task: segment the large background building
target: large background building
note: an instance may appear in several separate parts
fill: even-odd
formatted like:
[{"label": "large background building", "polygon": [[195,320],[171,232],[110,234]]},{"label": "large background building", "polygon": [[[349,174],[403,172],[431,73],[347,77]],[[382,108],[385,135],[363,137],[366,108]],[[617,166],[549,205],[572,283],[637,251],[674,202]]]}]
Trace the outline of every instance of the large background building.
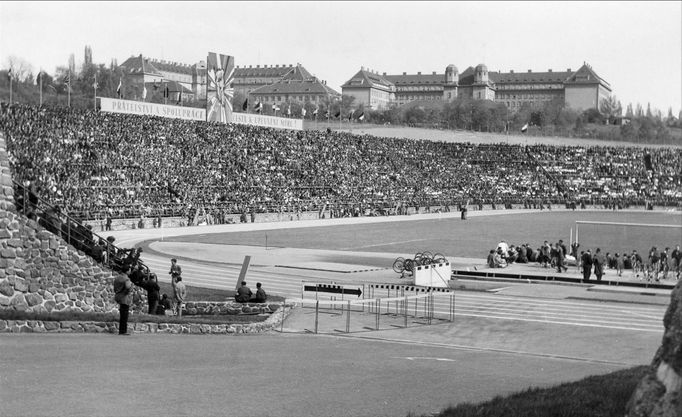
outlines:
[{"label": "large background building", "polygon": [[[130,57],[120,65],[123,98],[138,100],[142,100],[144,88],[148,89],[145,100],[150,101],[152,96],[164,98],[164,90],[168,88],[167,102],[174,103],[200,102],[206,99],[206,61],[201,61],[192,65],[150,58],[139,55]],[[325,82],[312,75],[300,64],[293,65],[235,66],[232,85],[235,97],[242,101],[247,98],[253,103],[260,101],[265,104],[278,104],[291,101],[318,103],[323,100],[332,100],[342,95],[328,86]]]},{"label": "large background building", "polygon": [[156,95],[164,96],[164,90],[168,87],[168,100],[174,102],[193,102],[204,99],[206,95],[206,64],[203,60],[194,65],[190,65],[162,60],[157,60],[139,55],[130,57],[118,67],[121,72],[122,96],[126,98],[139,100],[143,99],[143,91],[146,86],[147,98]]},{"label": "large background building", "polygon": [[391,104],[402,105],[416,101],[450,101],[458,98],[463,99],[489,100],[503,103],[512,111],[516,111],[526,103],[533,107],[538,107],[547,102],[554,100],[561,100],[568,106],[577,110],[585,110],[598,107],[600,102],[611,95],[611,86],[603,79],[587,64],[583,64],[578,71],[568,70],[556,72],[551,69],[545,72],[517,72],[511,71],[506,73],[489,71],[485,64],[480,64],[475,67],[469,67],[460,74],[455,65],[448,65],[444,73],[415,74],[390,75],[386,73],[380,74],[363,68],[342,86],[342,93],[355,98],[356,105],[372,109],[382,109]]},{"label": "large background building", "polygon": [[297,102],[301,104],[310,103],[314,105],[318,105],[324,101],[328,102],[341,96],[338,92],[327,86],[325,82],[320,80],[313,76],[298,63],[297,66],[293,67],[280,79],[272,83],[263,85],[248,92],[248,99],[251,104],[259,102],[265,104],[278,105],[286,103]]}]

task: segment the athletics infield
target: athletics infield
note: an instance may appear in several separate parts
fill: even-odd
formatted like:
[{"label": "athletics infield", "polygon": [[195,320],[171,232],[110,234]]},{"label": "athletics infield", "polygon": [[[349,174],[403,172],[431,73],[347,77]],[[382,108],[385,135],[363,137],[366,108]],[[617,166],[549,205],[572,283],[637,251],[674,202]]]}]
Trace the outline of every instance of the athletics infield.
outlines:
[{"label": "athletics infield", "polygon": [[[2,335],[0,394],[3,415],[67,415],[318,416],[397,416],[430,414],[462,401],[477,402],[532,387],[544,387],[650,362],[661,341],[665,304],[651,304],[644,296],[625,302],[575,298],[576,293],[587,294],[585,286],[504,284],[498,291],[460,292],[456,321],[427,326],[343,334],[316,335],[295,331],[298,323],[309,323],[306,311],[297,312],[285,323],[290,332],[232,337],[215,336],[134,334],[130,339],[107,335]],[[327,264],[351,264],[377,257],[379,270],[360,273],[287,269],[263,261],[249,271],[249,281],[260,280],[271,293],[285,292],[300,285],[300,280],[341,276],[356,280],[397,279],[387,263],[395,256],[427,250],[478,262],[499,242],[540,244],[543,240],[568,242],[570,228],[578,220],[680,225],[680,213],[556,211],[551,212],[500,212],[472,212],[465,222],[454,213],[380,218],[339,219],[122,231],[113,234],[125,245],[147,243],[144,260],[164,280],[172,252],[162,252],[172,246],[184,256],[180,263],[189,285],[210,281],[215,287],[233,288],[241,260],[250,247],[264,249],[266,233],[268,249],[258,253],[325,254]],[[662,229],[651,229],[646,241],[641,230],[627,241],[601,233],[585,234],[584,246],[645,251],[651,246],[673,245],[679,235],[661,234]]]}]

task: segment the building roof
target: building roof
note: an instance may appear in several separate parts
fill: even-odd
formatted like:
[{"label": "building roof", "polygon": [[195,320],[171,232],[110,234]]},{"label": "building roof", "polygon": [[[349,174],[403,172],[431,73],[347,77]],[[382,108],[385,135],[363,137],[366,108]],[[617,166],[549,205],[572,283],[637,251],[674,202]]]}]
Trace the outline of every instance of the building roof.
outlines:
[{"label": "building roof", "polygon": [[147,58],[140,54],[137,56],[132,56],[125,61],[119,66],[135,74],[150,74],[162,76],[162,71],[167,72],[191,75],[195,73],[196,65],[191,65]]},{"label": "building roof", "polygon": [[503,84],[508,83],[562,83],[573,73],[569,71],[562,71],[556,72],[552,71],[542,72],[504,72],[506,73],[489,71],[489,79],[495,83]]},{"label": "building roof", "polygon": [[572,74],[566,79],[565,84],[602,84],[610,90],[610,84],[597,75],[594,71],[589,65],[585,63],[579,70]]},{"label": "building roof", "polygon": [[164,86],[168,85],[169,93],[175,93],[180,91],[184,94],[194,94],[194,92],[178,82],[170,80],[166,81],[160,82],[145,82],[145,87],[150,91],[154,91],[155,87],[160,91],[163,91]]},{"label": "building roof", "polygon": [[288,71],[282,78],[282,80],[297,81],[304,81],[313,78],[313,77],[304,67],[298,64]]},{"label": "building roof", "polygon": [[352,77],[347,82],[342,85],[342,88],[373,88],[387,90],[394,90],[394,84],[381,75],[368,71],[361,67],[361,70]]},{"label": "building roof", "polygon": [[305,80],[281,80],[275,83],[262,86],[250,92],[253,95],[279,94],[286,95],[309,95],[313,94],[322,95],[341,95],[314,77],[310,78]]},{"label": "building roof", "polygon": [[[250,66],[248,67],[241,67],[237,66],[235,69],[235,78],[257,77],[278,78],[283,77],[291,71],[295,67],[292,65],[286,66],[284,65],[280,66],[268,65],[262,66],[258,65],[255,67]],[[296,65],[301,67],[302,71],[305,71],[306,74],[310,75],[301,65]]]},{"label": "building roof", "polygon": [[153,65],[157,69],[160,71],[176,73],[190,75],[194,74],[197,65],[189,65],[175,62],[163,61],[156,60],[152,59],[147,61],[146,64],[149,63]]},{"label": "building roof", "polygon": [[431,84],[445,84],[445,75],[443,74],[431,73],[433,74],[413,74],[391,75],[386,75],[385,78],[397,86],[400,85],[411,85],[418,84],[416,85]]},{"label": "building roof", "polygon": [[137,56],[132,56],[127,59],[121,64],[118,66],[134,74],[152,74],[156,75],[161,76],[161,74],[157,68],[151,63],[150,63],[148,58],[143,58],[142,54]]},{"label": "building roof", "polygon": [[466,70],[459,74],[459,79],[458,84],[461,85],[473,85],[474,83],[475,75],[475,71],[473,67],[469,66]]}]

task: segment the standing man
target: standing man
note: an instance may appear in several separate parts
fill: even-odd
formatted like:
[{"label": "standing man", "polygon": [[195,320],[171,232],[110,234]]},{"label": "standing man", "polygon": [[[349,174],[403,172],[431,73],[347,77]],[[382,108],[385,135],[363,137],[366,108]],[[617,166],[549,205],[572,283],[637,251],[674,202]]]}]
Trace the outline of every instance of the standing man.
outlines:
[{"label": "standing man", "polygon": [[562,243],[561,239],[556,245],[556,254],[557,258],[556,262],[557,264],[558,272],[561,273],[563,268],[563,272],[565,272],[569,269],[565,266],[565,257],[566,253],[564,248],[561,243]]},{"label": "standing man", "polygon": [[178,276],[176,280],[174,280],[172,284],[174,292],[175,298],[175,303],[176,315],[181,318],[182,311],[182,307],[187,295],[187,290],[185,285],[182,281],[182,277]]},{"label": "standing man", "polygon": [[595,254],[593,258],[594,272],[597,278],[597,281],[600,282],[604,273],[604,268],[606,261],[604,256],[601,252],[600,248],[597,248]]},{"label": "standing man", "polygon": [[[173,297],[174,303],[177,298],[176,289],[175,285],[177,281],[181,276],[182,271],[180,266],[177,263],[177,259],[172,257],[171,261],[171,265],[169,273],[171,276],[171,283],[173,291]],[[177,307],[173,306],[173,311],[175,311]]]},{"label": "standing man", "polygon": [[667,277],[669,269],[669,247],[666,247],[663,252],[660,253],[660,271],[662,274],[662,279],[667,279]]},{"label": "standing man", "polygon": [[123,274],[118,274],[114,281],[115,300],[119,305],[119,335],[130,335],[127,330],[127,325],[129,313],[129,307],[132,301],[132,296],[131,294],[133,285],[127,275]]},{"label": "standing man", "polygon": [[144,285],[143,286],[147,292],[149,310],[148,308],[148,314],[156,314],[157,308],[159,303],[159,299],[160,287],[159,288],[157,277],[155,273],[151,273],[148,279],[144,281]]},{"label": "standing man", "polygon": [[581,260],[583,271],[583,282],[588,283],[590,278],[593,261],[590,249],[583,253]]},{"label": "standing man", "polygon": [[682,268],[682,252],[679,245],[677,245],[675,249],[673,251],[671,255],[672,261],[672,268],[676,275],[676,279],[678,279],[679,281],[680,276],[680,272]]},{"label": "standing man", "polygon": [[177,277],[180,277],[182,272],[181,268],[177,263],[177,259],[173,258],[171,260],[171,265],[169,273],[171,276],[173,282]]}]

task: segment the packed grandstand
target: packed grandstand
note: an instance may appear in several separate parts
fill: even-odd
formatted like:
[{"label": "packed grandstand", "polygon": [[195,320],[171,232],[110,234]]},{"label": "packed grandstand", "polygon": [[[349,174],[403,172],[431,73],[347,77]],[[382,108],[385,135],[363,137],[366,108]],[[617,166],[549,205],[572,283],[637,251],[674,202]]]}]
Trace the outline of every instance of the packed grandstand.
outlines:
[{"label": "packed grandstand", "polygon": [[188,216],[200,208],[220,218],[229,213],[329,210],[333,216],[400,213],[406,207],[455,207],[467,204],[536,207],[540,204],[588,204],[614,208],[649,205],[679,207],[682,202],[682,152],[673,148],[493,144],[485,145],[390,138],[317,130],[294,131],[233,124],[222,124],[82,110],[4,104],[0,112],[0,129],[5,135],[14,179],[74,218],[84,219]]}]

